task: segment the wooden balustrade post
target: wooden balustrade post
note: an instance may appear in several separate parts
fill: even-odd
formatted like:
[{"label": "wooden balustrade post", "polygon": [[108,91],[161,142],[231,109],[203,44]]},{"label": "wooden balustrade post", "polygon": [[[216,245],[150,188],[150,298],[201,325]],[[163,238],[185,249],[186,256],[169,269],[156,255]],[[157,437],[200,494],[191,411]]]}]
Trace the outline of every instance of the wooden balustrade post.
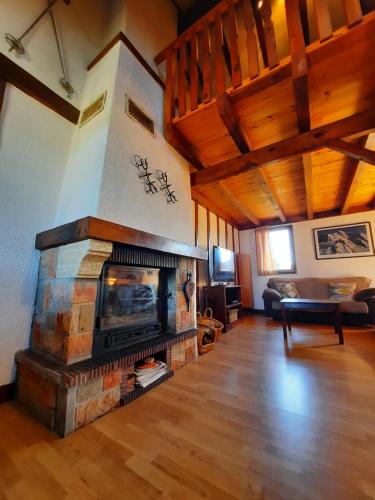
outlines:
[{"label": "wooden balustrade post", "polygon": [[194,31],[191,36],[190,45],[191,49],[190,52],[190,106],[191,110],[197,109],[198,104],[198,70],[197,66],[198,56],[198,52],[197,35]]},{"label": "wooden balustrade post", "polygon": [[343,0],[343,1],[347,23],[347,25],[350,27],[359,22],[362,21],[362,9],[361,7],[360,0]]},{"label": "wooden balustrade post", "polygon": [[186,46],[185,42],[182,42],[179,52],[178,71],[178,99],[179,115],[181,116],[186,113],[186,73],[187,63],[186,50]]},{"label": "wooden balustrade post", "polygon": [[244,23],[247,34],[247,53],[248,57],[249,77],[253,78],[259,75],[259,63],[257,42],[254,29],[255,29],[255,23],[252,5],[250,4],[251,0],[244,0],[243,5],[243,11]]},{"label": "wooden balustrade post", "polygon": [[264,25],[265,41],[266,49],[267,53],[268,67],[271,69],[279,65],[279,61],[277,52],[275,32],[273,23],[272,18],[272,12],[270,0],[263,0],[262,6],[260,10]]},{"label": "wooden balustrade post", "polygon": [[218,14],[215,19],[215,65],[216,87],[216,95],[222,94],[225,90],[225,76],[224,67],[223,44],[223,32],[221,16]]},{"label": "wooden balustrade post", "polygon": [[298,124],[300,132],[305,132],[310,130],[310,116],[309,107],[308,86],[307,63],[303,29],[302,25],[299,0],[285,0],[286,16],[289,39],[292,61],[292,74],[296,112],[297,114]]},{"label": "wooden balustrade post", "polygon": [[202,36],[202,62],[203,84],[203,92],[202,99],[205,104],[211,99],[211,75],[210,56],[211,52],[210,35],[210,28],[208,23],[203,29]]},{"label": "wooden balustrade post", "polygon": [[329,12],[327,0],[313,0],[314,10],[318,32],[320,41],[324,41],[332,36],[332,26],[330,14]]},{"label": "wooden balustrade post", "polygon": [[233,88],[239,87],[242,83],[242,78],[240,60],[238,48],[238,32],[237,21],[236,16],[235,5],[231,5],[228,10],[229,39],[229,45],[231,65],[231,70],[232,84]]}]

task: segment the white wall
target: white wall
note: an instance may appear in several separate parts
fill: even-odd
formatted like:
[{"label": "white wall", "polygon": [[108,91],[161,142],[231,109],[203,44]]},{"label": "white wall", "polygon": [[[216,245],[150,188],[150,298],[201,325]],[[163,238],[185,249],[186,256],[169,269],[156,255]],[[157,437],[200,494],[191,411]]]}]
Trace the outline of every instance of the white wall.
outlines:
[{"label": "white wall", "polygon": [[[76,92],[71,100],[72,104],[79,107],[85,83],[87,65],[120,30],[125,28],[126,12],[124,0],[86,0],[74,1],[68,6],[61,0],[59,0],[53,8],[55,18],[63,50],[65,64],[69,79]],[[65,99],[67,95],[58,82],[61,72],[57,48],[50,18],[47,14],[25,38],[23,42],[26,49],[26,55],[17,55],[15,51],[9,52],[9,46],[5,40],[4,33],[10,33],[16,37],[20,35],[42,11],[46,5],[46,0],[0,0],[0,51],[44,83],[50,88]]]},{"label": "white wall", "polygon": [[[72,1],[69,8],[60,0],[54,8],[58,29],[61,37],[69,78],[76,91],[71,103],[80,108],[85,107],[104,90],[108,91],[106,110],[81,129],[77,129],[70,123],[14,88],[7,89],[0,119],[0,271],[1,292],[0,297],[0,386],[12,381],[14,369],[14,356],[17,350],[28,347],[38,267],[39,253],[34,248],[36,233],[90,214],[97,214],[116,75],[120,46],[115,48],[87,74],[86,66],[119,31],[128,31],[128,36],[151,63],[155,54],[175,37],[175,9],[169,0],[88,0]],[[50,20],[47,16],[24,41],[28,53],[21,57],[9,52],[3,36],[7,31],[18,37],[45,6],[46,0],[0,0],[0,51],[60,95],[66,97],[58,82],[61,72]],[[171,167],[173,181],[185,190],[180,199],[186,199],[186,166],[174,151],[168,151],[164,144],[164,155]],[[188,219],[180,223],[179,234],[183,241],[191,240],[192,232],[190,209]],[[169,211],[169,216],[162,219],[168,233],[171,226],[176,228],[175,211]],[[117,208],[113,216],[130,224],[132,217]],[[160,129],[161,91],[152,90],[153,98],[160,100],[156,106]],[[126,136],[126,129],[114,130],[116,137]],[[162,31],[157,21],[161,14],[164,18]],[[134,201],[126,207],[136,212]],[[121,117],[118,123],[120,127],[126,126]],[[179,173],[177,167],[181,162],[183,174]],[[123,97],[124,89],[117,91]],[[150,79],[148,75],[141,78]]]},{"label": "white wall", "polygon": [[90,70],[87,76],[82,105],[83,110],[106,90],[107,94],[104,110],[81,128],[76,128],[69,156],[65,177],[63,183],[54,227],[89,215],[93,216],[97,215],[106,149],[113,102],[120,47],[118,42],[115,47]]},{"label": "white wall", "polygon": [[[334,277],[357,276],[365,276],[371,278],[375,284],[375,257],[355,257],[347,259],[338,259],[316,260],[315,254],[312,228],[318,228],[343,224],[347,224],[370,221],[373,234],[375,230],[375,215],[374,211],[370,211],[363,213],[351,214],[343,216],[333,217],[309,221],[305,221],[292,224],[294,236],[297,271],[297,274],[281,275],[284,277],[291,280],[304,277]],[[259,310],[264,308],[263,301],[261,297],[269,278],[270,277],[258,276],[257,269],[256,251],[255,242],[255,230],[248,230],[246,231],[240,231],[241,249],[241,253],[249,253],[251,258],[254,298],[255,303],[254,307]]]},{"label": "white wall", "polygon": [[38,267],[39,253],[34,249],[36,233],[53,227],[57,203],[74,126],[58,115],[24,94],[12,87],[7,87],[4,103],[0,119],[0,309],[0,386],[9,383],[12,378],[15,351],[28,347]]},{"label": "white wall", "polygon": [[[118,71],[105,159],[103,178],[97,215],[100,218],[169,238],[193,244],[193,216],[191,208],[190,181],[188,164],[166,141],[163,134],[163,92],[160,86],[151,78],[143,67],[125,46],[121,43]],[[178,203],[168,204],[163,193],[152,195],[146,194],[143,183],[139,180],[137,170],[132,164],[134,153],[148,158],[151,170],[161,169],[168,172],[168,178],[176,192]],[[125,113],[125,94],[129,95],[155,122],[155,137]]]}]

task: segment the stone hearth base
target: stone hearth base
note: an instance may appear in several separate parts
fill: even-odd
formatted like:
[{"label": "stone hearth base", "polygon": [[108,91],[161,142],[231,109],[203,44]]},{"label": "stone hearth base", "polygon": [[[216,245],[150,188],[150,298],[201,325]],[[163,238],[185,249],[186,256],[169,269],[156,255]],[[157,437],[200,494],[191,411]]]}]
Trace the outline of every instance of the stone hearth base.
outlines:
[{"label": "stone hearth base", "polygon": [[163,338],[157,339],[147,345],[141,345],[126,353],[121,350],[104,355],[98,358],[84,361],[68,366],[61,365],[29,350],[20,352],[16,356],[18,367],[18,392],[17,399],[33,413],[39,421],[51,430],[63,437],[76,430],[92,422],[120,404],[120,398],[130,394],[134,389],[134,380],[132,376],[135,362],[153,354],[162,353],[170,370],[174,371],[188,363],[197,357],[197,344],[196,329],[177,334],[169,335]]}]

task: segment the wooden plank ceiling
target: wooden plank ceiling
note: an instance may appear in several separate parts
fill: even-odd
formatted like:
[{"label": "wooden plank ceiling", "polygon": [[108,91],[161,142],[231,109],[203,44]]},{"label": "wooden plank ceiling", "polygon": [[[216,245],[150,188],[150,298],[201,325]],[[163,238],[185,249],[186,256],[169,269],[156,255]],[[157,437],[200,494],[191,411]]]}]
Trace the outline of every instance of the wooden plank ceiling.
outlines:
[{"label": "wooden plank ceiling", "polygon": [[[296,18],[294,9],[299,1],[285,0],[289,35],[293,40],[291,54],[281,60],[275,68],[259,68],[259,75],[251,80],[243,70],[241,85],[232,85],[226,92],[200,103],[196,109],[189,109],[171,119],[172,126],[198,161],[195,165],[204,169],[192,175],[192,197],[240,228],[299,220],[374,208],[375,190],[375,122],[375,65],[371,56],[375,41],[375,11],[361,17],[359,11],[346,12],[353,17],[353,26],[345,26],[329,37],[331,26],[318,25],[329,41],[318,40],[305,46],[303,24]],[[309,146],[296,147],[293,154],[286,154],[280,159],[270,161],[272,146],[267,152],[264,163],[255,154],[258,150],[292,137],[296,137],[296,145],[302,134],[329,125],[327,138],[335,138],[316,144],[327,131],[310,136]],[[370,113],[354,122],[336,122],[360,113]],[[219,166],[226,175],[215,178]],[[240,165],[240,158],[244,159],[240,171],[231,169]],[[347,135],[335,137],[335,131],[341,131]],[[205,170],[212,174],[212,178],[204,177]],[[256,39],[261,53],[259,32]],[[244,30],[238,28],[239,36],[243,36]],[[245,43],[237,45],[241,48],[247,48]],[[240,59],[245,57],[240,49]],[[192,165],[192,172],[198,170]]]}]

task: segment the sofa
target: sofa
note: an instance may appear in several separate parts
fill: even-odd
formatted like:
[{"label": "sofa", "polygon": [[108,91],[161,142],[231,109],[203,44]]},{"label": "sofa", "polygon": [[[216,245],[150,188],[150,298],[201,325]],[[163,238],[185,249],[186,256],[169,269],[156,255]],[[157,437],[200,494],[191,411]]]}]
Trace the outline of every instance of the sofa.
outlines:
[{"label": "sofa", "polygon": [[[276,320],[281,320],[281,310],[280,301],[283,297],[279,291],[281,283],[294,283],[298,292],[298,296],[302,298],[319,299],[330,299],[330,286],[339,283],[355,283],[354,293],[350,300],[346,300],[340,301],[340,307],[342,314],[342,319],[343,323],[351,325],[370,324],[375,324],[375,288],[370,288],[371,280],[365,277],[318,278],[313,277],[296,279],[292,278],[270,278],[262,296],[266,316],[271,317]],[[330,313],[323,313],[316,314],[317,310],[308,310],[308,308],[303,310],[293,311],[293,319],[299,321],[303,321],[325,323],[330,321]]]}]

